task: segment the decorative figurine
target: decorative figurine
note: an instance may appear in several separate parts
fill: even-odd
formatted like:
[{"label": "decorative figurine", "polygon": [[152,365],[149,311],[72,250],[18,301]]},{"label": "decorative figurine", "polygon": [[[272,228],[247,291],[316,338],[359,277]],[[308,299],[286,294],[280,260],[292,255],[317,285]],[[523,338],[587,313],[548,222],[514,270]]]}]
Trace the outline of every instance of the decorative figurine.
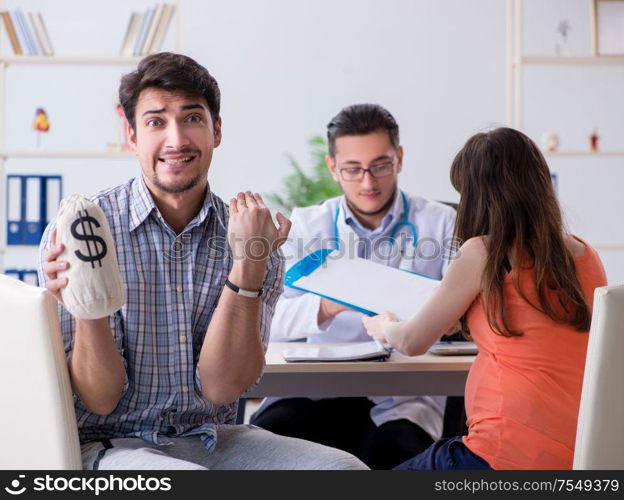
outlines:
[{"label": "decorative figurine", "polygon": [[557,151],[560,144],[559,138],[557,134],[553,132],[547,132],[542,135],[541,141],[543,150],[550,153]]},{"label": "decorative figurine", "polygon": [[589,135],[590,145],[590,151],[593,152],[597,152],[598,150],[598,145],[600,137],[597,133],[597,128],[595,125],[594,127],[590,136]]},{"label": "decorative figurine", "polygon": [[555,52],[557,56],[562,56],[567,57],[571,56],[568,43],[568,34],[572,27],[567,19],[561,20],[556,29],[560,36],[559,40],[555,46]]},{"label": "decorative figurine", "polygon": [[46,113],[44,109],[39,106],[36,110],[35,117],[33,123],[33,128],[37,133],[37,147],[40,147],[41,139],[41,133],[48,132],[50,128],[50,124]]}]

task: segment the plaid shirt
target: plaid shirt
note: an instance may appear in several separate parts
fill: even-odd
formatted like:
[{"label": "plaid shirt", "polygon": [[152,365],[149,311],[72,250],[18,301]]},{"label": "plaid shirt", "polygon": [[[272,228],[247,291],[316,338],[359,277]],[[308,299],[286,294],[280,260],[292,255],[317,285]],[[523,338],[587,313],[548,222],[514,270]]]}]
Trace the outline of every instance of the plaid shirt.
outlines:
[{"label": "plaid shirt", "polygon": [[[198,366],[199,355],[205,334],[232,265],[232,254],[227,242],[228,206],[208,189],[203,205],[196,217],[177,235],[165,221],[156,206],[142,178],[138,177],[125,184],[96,194],[93,199],[106,214],[116,245],[118,261],[126,289],[127,301],[123,308],[109,318],[116,345],[123,358],[126,371],[126,381],[121,399],[113,413],[105,417],[89,412],[75,394],[74,398],[81,442],[117,437],[139,437],[153,443],[168,444],[167,436],[200,435],[208,449],[213,449],[216,443],[215,424],[235,422],[237,402],[221,406],[214,405],[202,397]],[[271,255],[261,300],[260,331],[266,351],[275,304],[282,291],[283,259],[280,251]],[[60,303],[59,312],[66,355],[70,354],[73,348],[75,325],[74,319]],[[50,236],[55,224],[53,220],[45,231],[40,248],[39,280],[42,284],[46,279],[40,267],[51,244]]]}]

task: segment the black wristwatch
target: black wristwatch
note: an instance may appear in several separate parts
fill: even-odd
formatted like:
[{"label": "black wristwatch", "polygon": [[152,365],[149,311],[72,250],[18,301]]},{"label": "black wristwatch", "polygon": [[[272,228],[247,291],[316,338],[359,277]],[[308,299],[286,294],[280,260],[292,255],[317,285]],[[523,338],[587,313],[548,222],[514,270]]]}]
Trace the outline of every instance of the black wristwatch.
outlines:
[{"label": "black wristwatch", "polygon": [[226,279],[225,285],[237,294],[245,297],[254,298],[261,296],[263,291],[262,289],[258,290],[249,290],[243,289],[235,285],[228,280],[230,279]]}]

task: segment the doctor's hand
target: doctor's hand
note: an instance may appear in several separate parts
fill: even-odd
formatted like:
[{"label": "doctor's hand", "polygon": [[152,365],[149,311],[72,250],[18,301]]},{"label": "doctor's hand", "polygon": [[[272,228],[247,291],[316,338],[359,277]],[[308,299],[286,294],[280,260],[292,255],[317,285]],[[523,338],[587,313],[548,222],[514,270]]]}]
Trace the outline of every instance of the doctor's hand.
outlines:
[{"label": "doctor's hand", "polygon": [[387,327],[392,323],[397,323],[398,319],[392,312],[385,312],[374,317],[364,316],[362,320],[369,336],[378,341],[385,344],[387,343],[392,344],[386,337]]},{"label": "doctor's hand", "polygon": [[325,298],[321,298],[318,314],[318,324],[320,325],[326,321],[333,318],[343,311],[348,311],[353,309],[339,303]]}]

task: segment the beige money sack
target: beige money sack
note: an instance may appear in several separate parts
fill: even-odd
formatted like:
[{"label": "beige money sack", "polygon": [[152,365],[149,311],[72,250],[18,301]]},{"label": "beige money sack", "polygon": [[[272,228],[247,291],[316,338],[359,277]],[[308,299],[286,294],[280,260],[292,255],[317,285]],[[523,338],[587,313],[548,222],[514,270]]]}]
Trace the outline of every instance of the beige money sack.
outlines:
[{"label": "beige money sack", "polygon": [[77,319],[95,319],[105,317],[119,310],[125,304],[125,291],[116,255],[116,249],[109,225],[104,213],[98,205],[81,195],[72,195],[62,201],[58,212],[56,243],[62,243],[65,247],[63,252],[57,259],[69,262],[69,269],[58,272],[58,277],[68,277],[68,285],[61,289],[61,295],[67,310]]}]

